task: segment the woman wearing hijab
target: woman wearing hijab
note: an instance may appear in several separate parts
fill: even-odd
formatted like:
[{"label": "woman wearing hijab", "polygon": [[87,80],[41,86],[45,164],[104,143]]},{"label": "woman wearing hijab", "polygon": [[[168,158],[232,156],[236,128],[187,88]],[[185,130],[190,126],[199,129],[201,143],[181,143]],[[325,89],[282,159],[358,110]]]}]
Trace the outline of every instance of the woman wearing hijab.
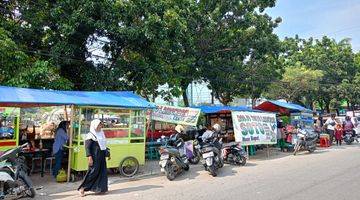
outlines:
[{"label": "woman wearing hijab", "polygon": [[69,138],[67,134],[67,130],[69,126],[69,121],[61,121],[58,126],[55,133],[55,138],[53,146],[53,154],[55,158],[55,165],[52,172],[52,175],[56,178],[61,167],[61,165],[63,157],[63,144],[64,146],[67,142]]},{"label": "woman wearing hijab", "polygon": [[82,197],[85,196],[84,192],[88,191],[92,191],[96,193],[104,193],[108,191],[108,182],[106,160],[106,156],[110,159],[110,155],[107,155],[108,154],[106,147],[106,139],[103,131],[102,130],[103,125],[101,121],[96,119],[91,122],[90,128],[90,132],[87,134],[85,142],[86,154],[88,158],[89,167],[87,172],[82,183],[78,189]]}]

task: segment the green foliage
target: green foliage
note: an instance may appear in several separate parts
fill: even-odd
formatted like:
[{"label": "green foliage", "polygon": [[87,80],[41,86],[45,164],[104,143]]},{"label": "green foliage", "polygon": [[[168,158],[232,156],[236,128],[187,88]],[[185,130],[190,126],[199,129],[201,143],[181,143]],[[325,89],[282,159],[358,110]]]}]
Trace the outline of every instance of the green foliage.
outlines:
[{"label": "green foliage", "polygon": [[324,75],[321,70],[313,70],[306,67],[302,65],[298,64],[298,65],[286,68],[281,81],[272,83],[269,91],[267,96],[272,99],[284,99],[291,102],[296,102],[301,104],[306,105],[310,99],[314,98],[312,95],[316,94],[320,88],[320,82]]}]

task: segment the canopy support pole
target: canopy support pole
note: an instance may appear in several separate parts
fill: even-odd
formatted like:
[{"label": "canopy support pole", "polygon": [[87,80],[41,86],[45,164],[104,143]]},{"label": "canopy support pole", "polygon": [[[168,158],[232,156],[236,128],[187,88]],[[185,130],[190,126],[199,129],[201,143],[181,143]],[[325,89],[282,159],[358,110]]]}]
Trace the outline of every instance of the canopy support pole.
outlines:
[{"label": "canopy support pole", "polygon": [[246,150],[248,159],[249,161],[250,159],[249,146],[246,146]]},{"label": "canopy support pole", "polygon": [[67,177],[67,182],[71,181],[70,180],[71,166],[72,145],[73,139],[73,132],[74,128],[73,130],[74,114],[75,110],[74,109],[74,105],[71,105],[70,123],[70,130],[69,134],[70,132],[69,139],[69,151],[68,160]]}]

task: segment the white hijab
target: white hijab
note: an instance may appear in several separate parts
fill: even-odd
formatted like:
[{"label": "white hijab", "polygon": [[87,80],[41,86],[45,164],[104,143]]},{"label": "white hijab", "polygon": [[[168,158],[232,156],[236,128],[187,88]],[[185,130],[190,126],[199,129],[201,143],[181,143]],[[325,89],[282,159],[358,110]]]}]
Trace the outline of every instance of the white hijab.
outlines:
[{"label": "white hijab", "polygon": [[92,139],[90,140],[97,141],[101,150],[106,150],[106,138],[103,131],[102,130],[98,132],[96,130],[99,125],[102,122],[98,119],[96,119],[92,121],[91,120],[90,131],[87,135],[86,138],[86,140]]}]

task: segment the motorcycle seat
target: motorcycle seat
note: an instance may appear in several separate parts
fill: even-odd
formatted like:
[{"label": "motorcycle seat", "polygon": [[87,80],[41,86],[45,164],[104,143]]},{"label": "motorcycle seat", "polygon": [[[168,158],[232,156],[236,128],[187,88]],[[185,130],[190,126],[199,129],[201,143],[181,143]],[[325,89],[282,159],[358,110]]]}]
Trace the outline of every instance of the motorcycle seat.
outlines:
[{"label": "motorcycle seat", "polygon": [[236,142],[232,142],[228,143],[224,143],[223,146],[224,147],[229,147],[236,146],[239,144]]}]

